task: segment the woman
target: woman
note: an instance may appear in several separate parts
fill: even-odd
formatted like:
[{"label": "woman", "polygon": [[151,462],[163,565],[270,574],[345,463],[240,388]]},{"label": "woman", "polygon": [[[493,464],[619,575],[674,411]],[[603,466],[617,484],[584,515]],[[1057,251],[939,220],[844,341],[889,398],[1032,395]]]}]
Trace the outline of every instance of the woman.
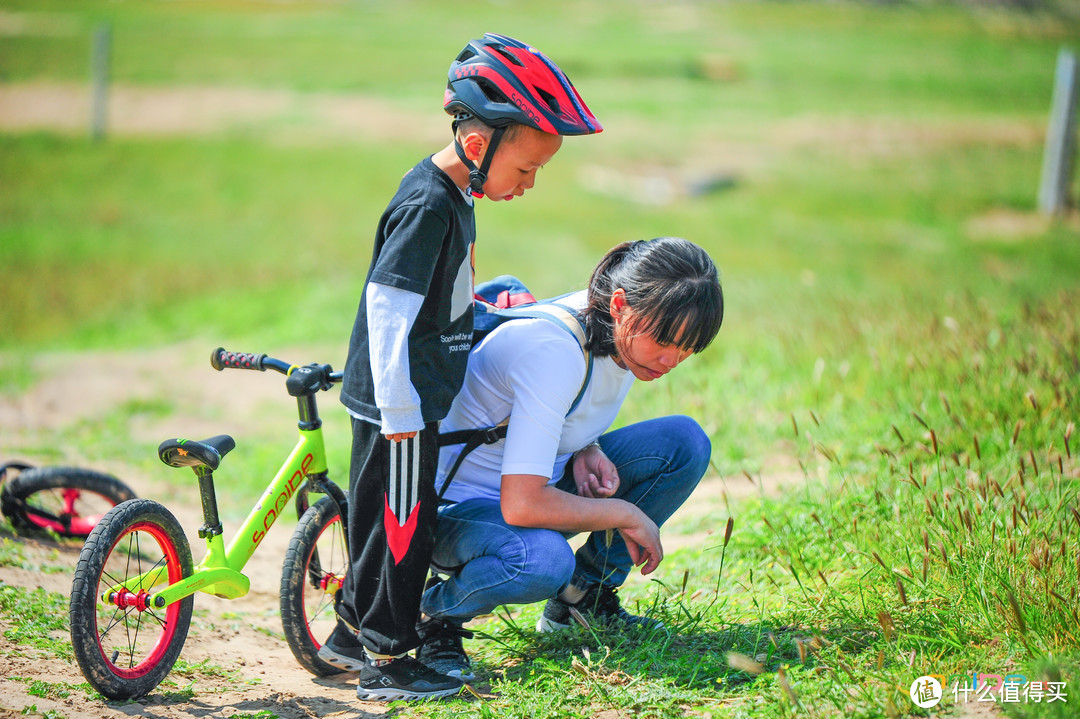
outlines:
[{"label": "woman", "polygon": [[[543,319],[518,319],[500,325],[471,352],[465,383],[439,430],[443,432],[494,425],[509,417],[506,439],[477,448],[465,458],[446,492],[439,519],[432,563],[450,577],[427,587],[423,599],[419,659],[440,672],[468,680],[473,676],[461,643],[463,623],[502,604],[520,604],[549,599],[537,630],[550,631],[570,625],[572,608],[591,622],[619,621],[631,626],[658,627],[660,622],[630,614],[620,607],[616,591],[634,565],[649,575],[664,558],[658,528],[687,498],[707,469],[711,442],[695,420],[681,415],[654,419],[606,433],[634,380],[654,381],[712,342],[723,320],[723,298],[717,270],[707,253],[686,239],[666,237],[621,244],[607,253],[593,273],[588,288],[560,301],[581,313],[594,366],[583,395],[571,412],[587,371],[582,349],[567,331]],[[461,449],[456,446],[442,449],[438,487]],[[575,556],[565,537],[583,531],[593,533]],[[618,530],[609,547],[606,530]]]}]

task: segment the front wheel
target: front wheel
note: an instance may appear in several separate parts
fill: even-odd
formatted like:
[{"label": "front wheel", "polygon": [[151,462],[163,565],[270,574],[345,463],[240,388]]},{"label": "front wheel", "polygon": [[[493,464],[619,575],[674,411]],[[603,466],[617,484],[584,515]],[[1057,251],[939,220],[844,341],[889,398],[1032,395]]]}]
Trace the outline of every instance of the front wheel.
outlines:
[{"label": "front wheel", "polygon": [[128,486],[113,476],[89,470],[66,467],[39,467],[25,469],[5,483],[0,500],[0,509],[17,529],[51,530],[63,536],[86,537],[104,514],[114,506],[137,496]]},{"label": "front wheel", "polygon": [[317,654],[323,642],[333,630],[336,623],[335,596],[341,589],[349,563],[343,529],[337,506],[329,497],[323,497],[303,514],[291,539],[284,562],[280,591],[283,630],[291,650],[298,661],[305,669],[318,676],[337,674],[342,671],[318,658]]},{"label": "front wheel", "polygon": [[151,692],[172,668],[186,640],[193,609],[193,595],[160,609],[153,607],[153,590],[175,583],[193,572],[190,549],[177,520],[167,508],[151,500],[134,499],[119,504],[102,518],[84,544],[76,569],[70,598],[70,628],[73,650],[84,676],[103,696],[115,700],[135,699]]}]

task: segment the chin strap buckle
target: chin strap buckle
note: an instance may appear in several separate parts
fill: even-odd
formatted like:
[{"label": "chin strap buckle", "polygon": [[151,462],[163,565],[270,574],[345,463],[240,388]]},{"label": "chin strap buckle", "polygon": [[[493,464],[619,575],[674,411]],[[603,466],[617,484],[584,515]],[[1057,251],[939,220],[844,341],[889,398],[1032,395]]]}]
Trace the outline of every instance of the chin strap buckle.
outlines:
[{"label": "chin strap buckle", "polygon": [[456,135],[457,123],[456,119],[452,126],[455,134],[454,141],[455,152],[460,160],[470,171],[468,192],[470,196],[481,198],[485,195],[483,189],[487,179],[487,174],[498,146],[506,130],[505,126],[495,127],[490,138],[487,151],[479,169],[467,156]]}]

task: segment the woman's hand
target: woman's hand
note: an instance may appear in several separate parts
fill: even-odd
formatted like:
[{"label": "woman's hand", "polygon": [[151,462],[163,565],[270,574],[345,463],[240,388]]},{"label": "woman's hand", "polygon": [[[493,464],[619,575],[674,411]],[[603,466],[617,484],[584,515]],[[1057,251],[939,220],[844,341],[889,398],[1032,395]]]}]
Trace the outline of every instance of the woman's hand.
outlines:
[{"label": "woman's hand", "polygon": [[[617,529],[624,541],[633,564],[641,567],[642,574],[649,574],[661,563],[663,556],[658,527],[640,508],[622,499],[601,497],[590,499],[556,488],[546,476],[521,474],[517,475],[502,475],[500,506],[504,520],[513,526],[544,528],[561,532],[598,531]],[[589,450],[600,457],[610,465],[610,461],[597,450]]]},{"label": "woman's hand", "polygon": [[641,511],[637,511],[637,522],[618,528],[632,561],[635,566],[640,566],[642,575],[647,575],[656,569],[663,559],[663,550],[657,525]]},{"label": "woman's hand", "polygon": [[604,498],[613,496],[619,486],[619,478],[617,470],[614,464],[603,452],[598,444],[592,444],[575,453],[572,460],[574,477],[578,495],[587,498]]}]

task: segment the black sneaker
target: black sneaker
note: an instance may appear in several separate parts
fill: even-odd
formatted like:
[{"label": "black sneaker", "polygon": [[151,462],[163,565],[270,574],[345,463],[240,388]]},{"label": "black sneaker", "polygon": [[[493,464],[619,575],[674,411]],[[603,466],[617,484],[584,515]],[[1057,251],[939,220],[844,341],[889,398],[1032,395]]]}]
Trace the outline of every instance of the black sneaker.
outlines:
[{"label": "black sneaker", "polygon": [[421,644],[416,653],[417,659],[430,668],[442,674],[466,681],[474,680],[475,676],[471,669],[470,661],[463,647],[462,638],[472,638],[473,632],[464,629],[460,624],[444,620],[429,619],[416,626],[421,638]]},{"label": "black sneaker", "polygon": [[320,648],[317,655],[320,659],[331,665],[344,671],[361,671],[368,662],[367,654],[354,633],[338,621],[331,635]]},{"label": "black sneaker", "polygon": [[426,666],[409,655],[398,658],[384,660],[366,661],[360,672],[357,689],[357,699],[371,701],[387,701],[436,698],[450,696],[459,692],[464,685],[460,679],[445,676]]},{"label": "black sneaker", "polygon": [[549,632],[567,628],[575,621],[585,627],[615,623],[621,624],[627,627],[637,627],[648,630],[664,629],[663,623],[655,619],[631,614],[621,607],[616,588],[607,585],[599,584],[588,588],[581,600],[574,604],[567,603],[558,598],[549,599],[542,615],[537,623],[537,632]]}]

